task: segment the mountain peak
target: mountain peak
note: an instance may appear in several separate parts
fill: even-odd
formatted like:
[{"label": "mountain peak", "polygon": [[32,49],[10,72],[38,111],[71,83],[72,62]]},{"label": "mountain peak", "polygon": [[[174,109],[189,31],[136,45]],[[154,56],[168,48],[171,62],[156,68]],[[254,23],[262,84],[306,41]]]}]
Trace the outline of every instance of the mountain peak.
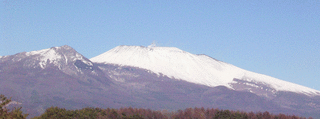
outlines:
[{"label": "mountain peak", "polygon": [[60,46],[61,48],[68,49],[73,49],[73,48],[67,45],[62,45],[64,46]]},{"label": "mountain peak", "polygon": [[243,73],[239,71],[232,71],[230,75],[230,72],[225,71],[231,69],[240,70],[235,68],[228,68],[233,66],[225,63],[214,60],[212,58],[205,55],[197,55],[189,53],[174,47],[155,47],[133,46],[118,46],[98,56],[89,59],[94,62],[101,63],[107,63],[123,65],[138,67],[150,70],[157,74],[163,74],[171,78],[186,80],[186,81],[198,84],[209,86],[217,86],[222,85],[230,88],[232,87],[227,84],[232,81],[234,77],[241,78],[243,75]]},{"label": "mountain peak", "polygon": [[[90,60],[97,63],[114,64],[125,66],[132,66],[147,69],[159,75],[163,74],[168,77],[180,80],[184,80],[192,83],[205,85],[210,87],[221,86],[225,86],[231,89],[235,89],[234,87],[235,83],[242,83],[235,80],[236,79],[246,82],[250,82],[262,84],[269,87],[275,91],[288,91],[301,93],[309,95],[320,95],[320,91],[319,91],[302,86],[264,75],[248,71],[235,66],[212,58],[206,55],[197,55],[186,52],[174,47],[159,47],[129,46],[118,46],[102,54],[92,58]],[[243,83],[243,85],[247,86],[251,85],[248,83]]]},{"label": "mountain peak", "polygon": [[67,51],[68,50],[75,51],[73,48],[67,45],[63,45],[63,46],[56,47],[52,47],[48,49],[57,51],[62,50]]},{"label": "mountain peak", "polygon": [[17,57],[13,59],[20,60],[24,58],[28,58],[33,59],[33,61],[39,62],[39,64],[41,68],[45,68],[47,64],[53,64],[58,66],[58,64],[60,68],[61,66],[59,65],[64,64],[68,64],[70,61],[73,62],[77,60],[82,60],[88,64],[92,64],[92,63],[79,53],[71,47],[67,45],[63,45],[65,46],[55,47],[51,47],[51,48],[34,51],[21,53],[17,54],[18,57]]},{"label": "mountain peak", "polygon": [[54,68],[58,69],[67,74],[74,75],[78,73],[83,73],[81,69],[86,69],[93,70],[93,63],[85,57],[79,53],[71,47],[67,45],[62,46],[58,47],[53,47],[46,49],[39,50],[35,51],[18,53],[14,55],[6,56],[1,58],[0,62],[7,62],[7,64],[19,62],[23,64],[24,68],[31,69],[35,68],[39,68],[43,69],[48,68]]},{"label": "mountain peak", "polygon": [[52,47],[47,49],[39,50],[35,51],[27,52],[26,53],[27,56],[34,55],[48,55],[55,56],[58,52],[63,51],[76,52],[73,48],[67,45],[63,45],[65,46],[56,47]]}]

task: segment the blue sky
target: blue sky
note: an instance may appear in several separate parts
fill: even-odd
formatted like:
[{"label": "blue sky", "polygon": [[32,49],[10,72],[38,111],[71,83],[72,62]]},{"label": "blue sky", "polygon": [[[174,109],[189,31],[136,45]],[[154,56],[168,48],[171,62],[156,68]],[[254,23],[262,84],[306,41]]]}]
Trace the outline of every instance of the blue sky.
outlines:
[{"label": "blue sky", "polygon": [[194,54],[205,54],[217,59],[234,65],[244,69],[263,74],[309,87],[320,90],[320,6],[320,1],[316,0],[273,0],[255,1],[211,0],[206,1],[192,0],[145,0],[141,1],[127,0],[103,0],[97,1],[81,0],[45,0],[47,1],[35,0],[26,1],[20,0],[1,0],[0,5],[0,56],[11,55],[21,52],[45,49],[55,46],[69,45],[85,56],[91,58],[107,51],[119,45],[137,45],[147,46],[155,41],[159,46],[172,47],[176,47]]}]

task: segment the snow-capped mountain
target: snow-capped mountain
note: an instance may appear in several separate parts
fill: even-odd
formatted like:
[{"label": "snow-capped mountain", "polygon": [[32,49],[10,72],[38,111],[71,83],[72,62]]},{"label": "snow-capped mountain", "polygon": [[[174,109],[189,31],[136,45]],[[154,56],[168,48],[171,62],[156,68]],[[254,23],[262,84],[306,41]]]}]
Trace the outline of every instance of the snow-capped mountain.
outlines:
[{"label": "snow-capped mountain", "polygon": [[86,59],[80,54],[78,53],[72,48],[66,45],[64,46],[58,47],[54,47],[37,51],[26,52],[25,54],[27,57],[30,56],[34,56],[33,58],[39,61],[39,65],[41,68],[45,68],[47,65],[48,64],[53,64],[60,67],[59,65],[62,64],[66,64],[70,62],[69,60],[73,61],[80,60],[82,61],[86,64],[92,66],[92,63]]},{"label": "snow-capped mountain", "polygon": [[[147,69],[158,74],[162,74],[167,76],[171,78],[179,79],[198,84],[200,84],[212,87],[219,86],[225,86],[232,89],[239,89],[234,85],[241,84],[242,86],[246,86],[247,90],[251,92],[256,92],[250,89],[257,87],[262,88],[257,84],[268,87],[262,90],[269,90],[269,92],[275,93],[278,91],[289,91],[299,93],[301,93],[312,96],[315,95],[320,95],[320,91],[289,82],[277,79],[266,75],[260,74],[245,70],[230,64],[217,60],[205,55],[197,55],[189,53],[173,47],[154,47],[132,46],[119,46],[102,54],[92,58],[90,60],[97,63],[118,64],[118,65],[129,66],[137,67]],[[244,80],[247,83],[243,83]]]},{"label": "snow-capped mountain", "polygon": [[[3,57],[0,59],[0,63],[3,62],[22,62],[24,68],[39,68],[44,69],[48,67],[54,66],[58,68],[60,70],[68,74],[71,74],[76,75],[77,73],[81,73],[83,72],[79,69],[82,68],[86,68],[90,70],[92,70],[93,66],[93,63],[89,60],[77,52],[72,48],[70,46],[64,45],[65,46],[58,47],[54,47],[46,49],[36,51],[26,52],[19,53],[11,56],[7,56]],[[82,64],[82,67],[77,66]]]},{"label": "snow-capped mountain", "polygon": [[0,58],[0,93],[5,95],[20,103],[24,110],[32,116],[36,116],[43,113],[45,109],[54,106],[69,109],[78,109],[86,107],[114,108],[127,107],[148,108],[158,110],[175,110],[193,107],[215,108],[246,111],[268,111],[271,113],[280,113],[319,117],[320,105],[320,96],[318,91],[295,84],[245,70],[224,62],[216,60],[206,55],[196,55],[181,50],[177,48],[165,47],[119,46],[90,60],[76,51],[72,48],[68,46],[61,46],[35,51],[18,53],[13,55],[4,56]]},{"label": "snow-capped mountain", "polygon": [[34,116],[42,113],[49,106],[56,106],[83,107],[88,103],[82,100],[89,100],[90,97],[86,91],[90,90],[90,95],[95,88],[99,88],[101,87],[105,89],[110,85],[110,81],[97,66],[96,66],[88,59],[69,46],[65,45],[60,47],[53,47],[41,50],[28,52],[23,52],[12,55],[5,56],[0,59],[0,93],[13,98],[15,101],[23,103],[20,106],[24,107],[28,113]]}]

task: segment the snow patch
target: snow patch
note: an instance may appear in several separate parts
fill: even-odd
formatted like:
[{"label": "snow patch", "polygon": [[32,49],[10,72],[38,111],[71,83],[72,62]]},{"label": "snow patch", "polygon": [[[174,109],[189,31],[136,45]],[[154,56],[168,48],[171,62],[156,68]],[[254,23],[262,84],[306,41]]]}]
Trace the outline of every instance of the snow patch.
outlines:
[{"label": "snow patch", "polygon": [[41,68],[45,68],[46,64],[51,63],[55,64],[56,65],[60,64],[56,61],[58,61],[62,58],[60,54],[55,51],[54,49],[58,49],[58,47],[54,47],[54,48],[45,49],[37,51],[33,51],[29,52],[26,53],[26,56],[39,55],[38,59],[36,59],[40,61],[39,64]]},{"label": "snow patch", "polygon": [[246,85],[251,86],[256,88],[260,87],[256,85],[251,83],[243,83]]},{"label": "snow patch", "polygon": [[[84,63],[90,66],[94,66],[93,65],[93,63],[89,61],[85,60],[81,57],[82,58],[76,60],[80,60]],[[90,68],[91,68],[92,67],[90,67]]]}]

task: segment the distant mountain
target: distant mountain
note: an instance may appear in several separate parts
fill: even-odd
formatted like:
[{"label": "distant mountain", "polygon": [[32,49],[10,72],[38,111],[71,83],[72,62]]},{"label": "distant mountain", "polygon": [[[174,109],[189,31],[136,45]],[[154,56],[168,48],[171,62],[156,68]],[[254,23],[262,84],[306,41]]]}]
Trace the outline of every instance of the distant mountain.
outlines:
[{"label": "distant mountain", "polygon": [[5,95],[20,103],[24,111],[34,116],[41,114],[47,108],[51,106],[56,106],[69,109],[79,109],[85,107],[117,108],[124,107],[148,108],[158,110],[166,109],[171,110],[183,109],[189,107],[195,107],[216,108],[249,111],[268,111],[272,113],[277,113],[292,114],[304,116],[320,117],[320,95],[319,91],[264,75],[251,72],[221,61],[216,60],[206,55],[196,55],[181,50],[177,48],[159,47],[127,46],[119,46],[89,60],[69,46],[62,46],[36,51],[19,53],[14,55],[0,57],[0,93]]}]

